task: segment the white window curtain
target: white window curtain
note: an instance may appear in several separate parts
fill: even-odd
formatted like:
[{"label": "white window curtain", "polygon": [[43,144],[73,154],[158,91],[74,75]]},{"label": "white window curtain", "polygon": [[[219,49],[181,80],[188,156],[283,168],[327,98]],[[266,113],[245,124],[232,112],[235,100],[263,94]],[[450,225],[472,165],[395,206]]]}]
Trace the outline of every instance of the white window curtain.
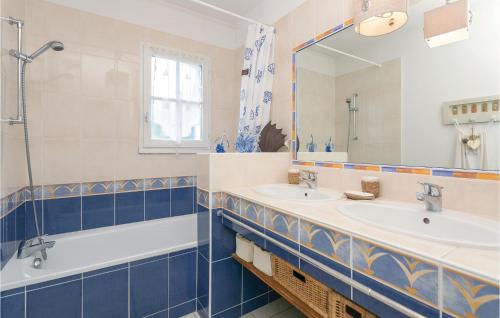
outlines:
[{"label": "white window curtain", "polygon": [[270,110],[272,99],[272,92],[273,78],[275,73],[274,54],[275,28],[261,25],[251,25],[248,30],[245,47],[244,61],[243,70],[247,70],[248,74],[242,76],[240,96],[240,113],[239,132],[236,141],[235,149],[239,152],[256,152],[260,151],[258,144],[261,131],[270,119]]}]

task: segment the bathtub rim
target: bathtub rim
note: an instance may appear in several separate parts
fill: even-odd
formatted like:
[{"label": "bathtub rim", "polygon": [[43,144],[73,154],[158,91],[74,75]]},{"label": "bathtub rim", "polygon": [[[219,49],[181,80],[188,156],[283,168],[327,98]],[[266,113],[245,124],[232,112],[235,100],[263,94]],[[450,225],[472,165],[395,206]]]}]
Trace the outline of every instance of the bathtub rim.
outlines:
[{"label": "bathtub rim", "polygon": [[[198,243],[197,238],[193,241],[186,243],[154,250],[146,251],[146,252],[124,257],[69,269],[46,274],[35,277],[27,277],[21,268],[26,265],[27,262],[31,263],[32,257],[25,259],[17,259],[16,254],[11,258],[0,272],[0,293],[15,289],[62,278],[74,275],[77,275],[118,265],[129,263],[136,261],[177,252],[198,247]],[[197,214],[189,214],[187,215],[179,216],[161,219],[144,221],[101,228],[80,231],[60,234],[48,236],[47,239],[54,240],[82,238],[104,233],[110,233],[119,229],[127,229],[171,222],[175,220],[192,219],[195,225],[197,224]],[[19,273],[23,279],[16,279],[4,284],[5,269],[11,264],[9,268],[19,263],[18,270],[14,273]]]}]

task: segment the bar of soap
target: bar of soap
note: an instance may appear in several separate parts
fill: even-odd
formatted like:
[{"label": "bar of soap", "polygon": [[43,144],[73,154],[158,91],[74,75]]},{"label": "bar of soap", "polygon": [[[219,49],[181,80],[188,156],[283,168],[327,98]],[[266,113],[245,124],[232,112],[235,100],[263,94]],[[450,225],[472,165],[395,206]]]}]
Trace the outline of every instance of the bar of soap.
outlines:
[{"label": "bar of soap", "polygon": [[375,199],[375,198],[374,194],[366,192],[356,191],[347,191],[344,193],[348,199],[355,200],[371,200]]}]

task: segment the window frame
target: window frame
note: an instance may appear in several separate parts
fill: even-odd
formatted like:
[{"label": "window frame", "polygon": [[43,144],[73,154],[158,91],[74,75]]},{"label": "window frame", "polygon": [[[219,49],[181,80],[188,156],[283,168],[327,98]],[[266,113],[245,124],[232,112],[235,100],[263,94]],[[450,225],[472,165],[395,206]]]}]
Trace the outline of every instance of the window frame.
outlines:
[{"label": "window frame", "polygon": [[[200,55],[149,43],[141,43],[141,88],[139,145],[139,153],[202,153],[209,152],[210,148],[210,88],[211,62],[206,56]],[[179,142],[171,140],[151,140],[151,108],[153,97],[151,94],[152,89],[151,74],[151,61],[153,56],[161,57],[191,64],[195,63],[201,65],[202,69],[203,100],[202,104],[201,135],[201,140],[197,141],[192,140],[183,141]],[[179,91],[176,92],[177,102],[183,102],[179,98]]]}]

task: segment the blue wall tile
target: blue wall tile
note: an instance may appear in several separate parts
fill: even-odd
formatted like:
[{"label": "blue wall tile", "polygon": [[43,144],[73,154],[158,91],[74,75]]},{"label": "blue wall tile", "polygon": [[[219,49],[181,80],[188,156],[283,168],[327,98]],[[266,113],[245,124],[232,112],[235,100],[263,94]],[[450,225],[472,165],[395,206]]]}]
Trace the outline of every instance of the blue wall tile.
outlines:
[{"label": "blue wall tile", "polygon": [[399,303],[403,304],[407,307],[429,318],[434,317],[436,318],[439,317],[439,313],[437,309],[432,308],[432,307],[406,295],[386,285],[367,277],[366,276],[355,271],[353,271],[353,279],[370,288],[394,300]]},{"label": "blue wall tile", "polygon": [[0,300],[0,317],[11,318],[23,318],[25,317],[24,313],[25,309],[25,297],[24,293],[20,293],[22,294],[18,294],[6,297],[2,297]]},{"label": "blue wall tile", "polygon": [[121,317],[128,317],[128,269],[129,268],[85,278],[83,280],[83,317],[94,318]]},{"label": "blue wall tile", "polygon": [[8,215],[3,217],[1,220],[2,226],[0,231],[2,235],[1,248],[1,267],[3,268],[8,261],[15,253],[17,249],[16,232],[16,211],[11,211]]},{"label": "blue wall tile", "polygon": [[269,241],[266,241],[266,246],[267,250],[279,257],[283,259],[296,267],[299,267],[299,258],[293,254],[292,254],[280,247],[273,243]]},{"label": "blue wall tile", "polygon": [[196,256],[196,252],[189,253],[169,258],[169,307],[173,307],[196,298],[196,269],[197,263]]},{"label": "blue wall tile", "polygon": [[142,221],[144,220],[144,191],[138,192],[115,193],[115,224],[123,224]]},{"label": "blue wall tile", "polygon": [[82,309],[82,281],[80,280],[70,282],[30,291],[27,294],[27,312],[29,318],[80,318]]},{"label": "blue wall tile", "polygon": [[407,316],[395,310],[381,302],[378,301],[373,298],[366,295],[354,289],[353,292],[353,301],[363,307],[376,314],[377,316],[385,318],[406,318]]},{"label": "blue wall tile", "polygon": [[152,315],[148,315],[147,318],[169,318],[168,313],[169,315],[168,309],[166,310],[164,310],[160,312],[156,313]]},{"label": "blue wall tile", "polygon": [[108,194],[104,195],[82,196],[82,224],[83,230],[96,228],[114,225],[114,194]]},{"label": "blue wall tile", "polygon": [[350,286],[346,284],[316,267],[309,263],[301,259],[300,266],[301,270],[310,275],[314,278],[341,294],[345,297],[351,299],[351,290]]},{"label": "blue wall tile", "polygon": [[211,296],[212,300],[212,314],[216,314],[222,311],[230,308],[241,303],[241,273],[242,275],[241,265],[231,258],[213,263],[212,264],[212,292]]},{"label": "blue wall tile", "polygon": [[196,192],[194,187],[188,187],[184,188],[175,188],[171,190],[171,216],[177,216],[194,213],[195,205],[195,192]]},{"label": "blue wall tile", "polygon": [[208,308],[209,298],[209,264],[208,260],[203,257],[200,252],[198,255],[198,266],[197,293],[198,300],[204,308]]},{"label": "blue wall tile", "polygon": [[237,318],[241,317],[241,305],[238,305],[234,307],[211,316],[214,318]]},{"label": "blue wall tile", "polygon": [[192,301],[187,302],[171,308],[169,310],[169,318],[179,318],[191,313],[196,312],[196,300],[192,300]]},{"label": "blue wall tile", "polygon": [[243,279],[242,281],[243,301],[246,301],[256,297],[265,293],[268,291],[268,286],[264,283],[258,278],[245,268],[243,268]]},{"label": "blue wall tile", "polygon": [[244,315],[257,309],[268,304],[268,295],[267,293],[265,294],[260,296],[252,299],[242,304],[242,314]]},{"label": "blue wall tile", "polygon": [[67,198],[44,200],[43,203],[43,218],[44,234],[56,234],[77,231],[81,231],[81,197],[73,197],[71,198]]},{"label": "blue wall tile", "polygon": [[[16,209],[16,239],[18,242],[23,240],[25,239],[26,227],[26,211],[25,213],[26,208],[26,204],[24,203]],[[30,217],[33,218],[33,216]]]},{"label": "blue wall tile", "polygon": [[[35,222],[33,214],[33,205],[31,201],[27,201],[25,209],[25,239],[29,239],[34,237],[37,235],[36,231]],[[43,202],[40,200],[35,201],[38,222],[40,229],[42,235],[44,230],[43,227],[42,214],[43,208]]]},{"label": "blue wall tile", "polygon": [[163,310],[168,309],[168,259],[163,259],[136,266],[132,266],[130,269],[130,318],[140,318]]},{"label": "blue wall tile", "polygon": [[150,220],[168,217],[170,216],[170,189],[165,189],[163,190],[150,190],[145,192],[145,214],[146,220]]},{"label": "blue wall tile", "polygon": [[235,239],[235,235],[236,233],[221,223],[221,217],[217,216],[216,210],[212,210],[212,261],[218,261],[218,260],[230,257],[236,250]]}]

